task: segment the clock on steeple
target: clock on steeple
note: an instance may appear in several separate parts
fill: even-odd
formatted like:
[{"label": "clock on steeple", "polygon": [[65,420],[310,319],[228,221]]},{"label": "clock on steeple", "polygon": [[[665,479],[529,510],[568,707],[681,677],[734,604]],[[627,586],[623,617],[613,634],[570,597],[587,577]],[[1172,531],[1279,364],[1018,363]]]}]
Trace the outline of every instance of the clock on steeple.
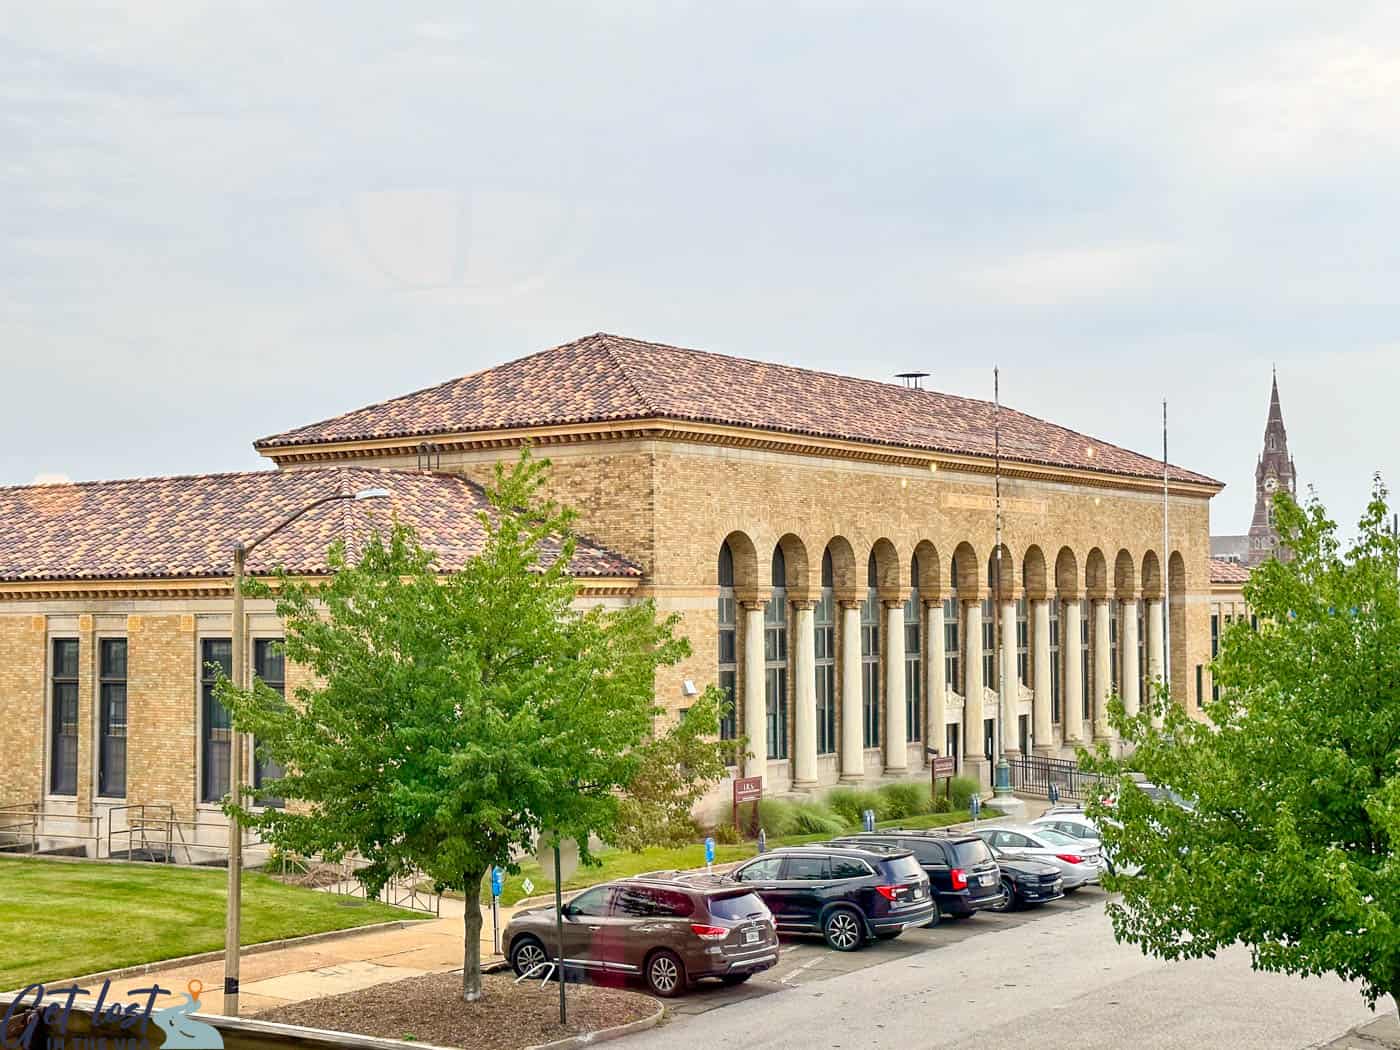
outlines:
[{"label": "clock on steeple", "polygon": [[1286,430],[1283,423],[1275,372],[1264,438],[1264,445],[1256,469],[1256,504],[1249,532],[1249,544],[1245,562],[1251,568],[1273,557],[1287,557],[1287,552],[1280,547],[1278,534],[1274,524],[1273,497],[1280,489],[1295,496],[1296,474],[1294,462],[1288,451]]}]

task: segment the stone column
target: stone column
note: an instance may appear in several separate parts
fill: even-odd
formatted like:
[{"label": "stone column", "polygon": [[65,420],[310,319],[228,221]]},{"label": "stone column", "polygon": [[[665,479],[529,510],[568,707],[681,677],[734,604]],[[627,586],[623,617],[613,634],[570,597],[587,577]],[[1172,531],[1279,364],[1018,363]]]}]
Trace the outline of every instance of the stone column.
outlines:
[{"label": "stone column", "polygon": [[1091,699],[1091,712],[1093,716],[1093,735],[1096,740],[1108,740],[1112,736],[1107,720],[1107,696],[1112,693],[1110,631],[1111,609],[1108,599],[1094,599],[1092,604],[1094,620],[1093,639],[1094,695]]},{"label": "stone column", "polygon": [[907,731],[904,602],[896,600],[884,601],[885,621],[885,643],[883,647],[885,664],[885,773],[901,775],[908,771],[908,752]]},{"label": "stone column", "polygon": [[744,628],[744,730],[751,755],[744,764],[745,777],[763,777],[766,773],[767,758],[764,638],[764,614],[765,602],[761,601],[742,601]]},{"label": "stone column", "polygon": [[1031,601],[1032,631],[1033,715],[1033,746],[1036,754],[1049,755],[1052,749],[1053,729],[1051,706],[1052,677],[1057,671],[1050,662],[1050,607],[1048,599]]},{"label": "stone column", "polygon": [[982,659],[981,649],[982,619],[980,602],[974,600],[962,603],[962,625],[964,632],[964,673],[965,687],[964,716],[964,755],[970,768],[979,772],[986,769],[987,763],[983,749],[983,723],[984,719]]},{"label": "stone column", "polygon": [[1140,672],[1138,650],[1138,604],[1137,599],[1119,603],[1123,619],[1120,634],[1121,654],[1120,658],[1123,678],[1122,697],[1126,712],[1130,716],[1135,716],[1140,708]]},{"label": "stone column", "polygon": [[794,788],[809,788],[817,785],[817,754],[814,601],[794,601],[796,643],[793,650],[794,668]]},{"label": "stone column", "polygon": [[1064,689],[1062,697],[1063,737],[1066,744],[1083,742],[1084,736],[1082,721],[1082,699],[1084,686],[1082,669],[1081,606],[1077,597],[1066,598],[1061,618],[1061,650],[1064,663]]},{"label": "stone column", "polygon": [[861,782],[863,775],[862,676],[860,611],[859,603],[842,601],[840,605],[841,611],[840,639],[841,651],[841,780],[845,782]]},{"label": "stone column", "polygon": [[[1150,687],[1153,691],[1152,701],[1155,705],[1155,690],[1161,683],[1164,673],[1163,650],[1164,625],[1163,620],[1164,604],[1161,599],[1149,599],[1146,604],[1145,621],[1146,619],[1148,676]],[[1160,726],[1163,720],[1155,713],[1154,706],[1153,724]]]},{"label": "stone column", "polygon": [[1019,738],[1017,708],[1019,692],[1019,678],[1017,672],[1017,604],[1013,601],[1002,601],[1000,613],[1002,636],[999,695],[1000,710],[997,725],[998,736],[1001,745],[999,753],[1014,754],[1019,752]]},{"label": "stone column", "polygon": [[946,730],[947,698],[945,633],[943,605],[940,600],[924,603],[924,621],[927,625],[928,637],[925,649],[927,655],[927,710],[925,736],[925,745],[934,746],[942,755],[946,747]]}]

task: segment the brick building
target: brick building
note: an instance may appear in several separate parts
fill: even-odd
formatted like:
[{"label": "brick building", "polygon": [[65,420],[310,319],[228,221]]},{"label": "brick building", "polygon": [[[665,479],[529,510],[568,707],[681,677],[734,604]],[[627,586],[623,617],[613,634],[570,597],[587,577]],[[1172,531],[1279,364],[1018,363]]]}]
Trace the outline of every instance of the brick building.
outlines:
[{"label": "brick building", "polygon": [[[988,402],[600,334],[254,443],[278,470],[241,474],[0,490],[8,530],[0,552],[0,822],[29,806],[52,834],[128,827],[138,804],[173,812],[198,842],[217,843],[225,727],[201,666],[227,660],[231,607],[226,569],[232,544],[320,494],[370,485],[390,490],[388,501],[329,504],[259,551],[252,571],[324,572],[326,544],[342,537],[351,548],[393,509],[451,564],[475,550],[474,514],[491,467],[528,441],[553,461],[552,494],[580,510],[584,543],[575,562],[582,604],[653,599],[662,612],[679,612],[694,654],[658,677],[658,698],[674,716],[687,706],[690,687],[718,682],[735,696],[735,715],[723,728],[752,742],[742,773],[764,776],[770,793],[923,774],[926,745],[957,756],[961,769],[987,780],[1004,724],[1006,750],[1056,756],[1110,735],[1103,697],[1116,689],[1131,710],[1169,665],[1173,698],[1191,708],[1191,668],[1209,661],[1209,502],[1220,482],[1170,466],[1168,544],[1163,546],[1163,463]],[[281,635],[272,609],[248,603],[249,666],[269,681],[296,682],[269,643]],[[995,432],[1000,431],[1001,549],[996,550]]]}]

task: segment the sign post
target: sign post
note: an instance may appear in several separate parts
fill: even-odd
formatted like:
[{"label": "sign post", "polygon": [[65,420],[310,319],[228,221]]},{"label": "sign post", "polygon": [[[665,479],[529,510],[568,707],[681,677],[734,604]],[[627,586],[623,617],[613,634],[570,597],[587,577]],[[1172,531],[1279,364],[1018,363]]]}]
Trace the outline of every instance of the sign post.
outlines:
[{"label": "sign post", "polygon": [[973,824],[976,824],[980,814],[981,804],[981,799],[979,795],[973,794],[968,802]]},{"label": "sign post", "polygon": [[498,866],[493,866],[491,874],[493,945],[493,955],[501,955],[499,927],[499,900],[503,891],[504,879],[504,871]]},{"label": "sign post", "polygon": [[554,849],[554,867],[556,910],[556,924],[558,939],[559,961],[559,1005],[560,1025],[564,1027],[567,1023],[565,965],[562,905],[562,873],[558,840],[556,835]]},{"label": "sign post", "polygon": [[733,783],[733,819],[736,829],[742,828],[739,819],[739,807],[745,803],[753,803],[751,832],[756,834],[758,830],[759,803],[763,796],[763,778],[759,776],[752,777],[736,778]]},{"label": "sign post", "polygon": [[929,762],[931,777],[931,795],[936,797],[938,779],[944,779],[946,794],[951,803],[951,781],[956,774],[956,758],[952,756],[942,756],[936,747],[926,746],[926,756]]}]

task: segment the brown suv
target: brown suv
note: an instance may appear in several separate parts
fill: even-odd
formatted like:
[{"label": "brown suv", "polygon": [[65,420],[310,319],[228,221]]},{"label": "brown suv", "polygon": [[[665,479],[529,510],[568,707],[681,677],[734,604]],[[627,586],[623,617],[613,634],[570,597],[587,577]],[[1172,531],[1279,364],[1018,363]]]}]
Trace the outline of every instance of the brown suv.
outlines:
[{"label": "brown suv", "polygon": [[[680,994],[690,982],[706,976],[735,985],[776,964],[779,952],[774,919],[765,903],[749,889],[723,876],[679,876],[671,872],[659,872],[608,883],[585,890],[563,906],[563,938],[565,963],[596,975],[641,976],[653,993],[666,998]],[[558,959],[559,937],[553,905],[519,911],[507,925],[502,940],[515,973],[545,976],[545,963]]]}]

